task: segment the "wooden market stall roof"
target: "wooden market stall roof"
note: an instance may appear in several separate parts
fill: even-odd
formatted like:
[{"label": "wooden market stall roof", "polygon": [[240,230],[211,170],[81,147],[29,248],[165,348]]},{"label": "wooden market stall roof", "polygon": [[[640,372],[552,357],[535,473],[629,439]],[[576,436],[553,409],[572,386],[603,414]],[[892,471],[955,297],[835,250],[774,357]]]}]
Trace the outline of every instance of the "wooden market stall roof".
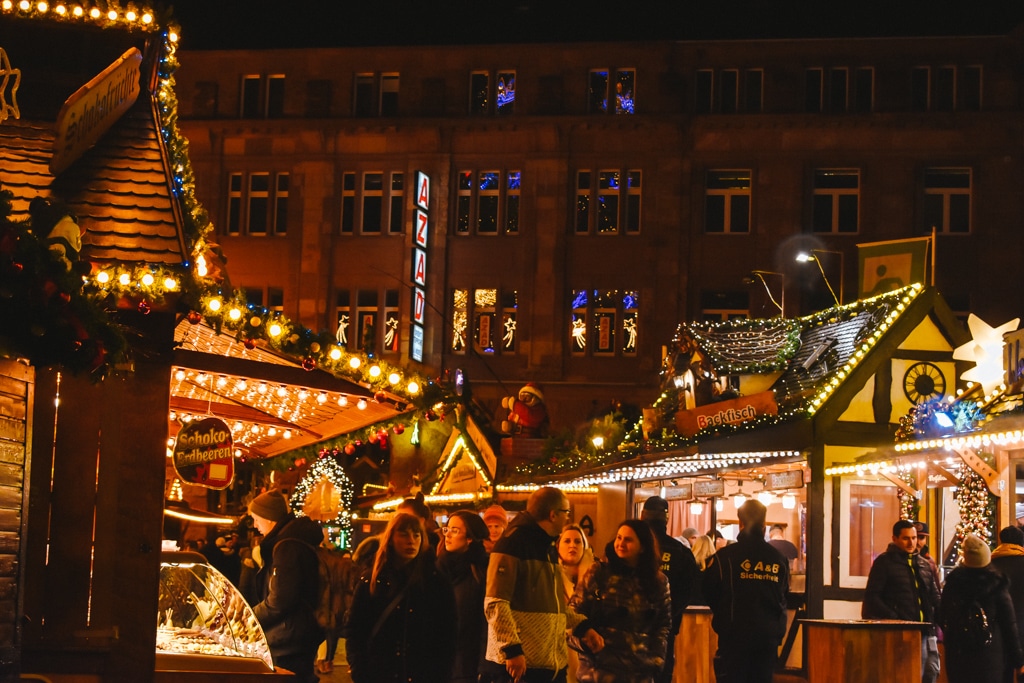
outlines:
[{"label": "wooden market stall roof", "polygon": [[[695,476],[798,460],[806,457],[802,450],[810,447],[814,439],[813,415],[828,409],[835,393],[851,396],[860,385],[850,379],[862,366],[878,359],[879,348],[888,348],[888,340],[906,335],[926,315],[940,316],[946,329],[955,327],[957,322],[936,291],[915,284],[896,291],[794,319],[737,320],[712,323],[681,324],[663,369],[663,395],[652,407],[661,413],[662,423],[670,423],[679,404],[665,398],[673,393],[673,380],[698,352],[716,376],[763,375],[778,407],[778,414],[765,414],[741,424],[713,424],[687,437],[673,432],[644,440],[636,428],[620,448],[616,461],[596,463],[578,470],[550,476],[550,482],[562,485],[585,485],[626,479],[638,481],[681,476]],[[767,354],[750,341],[764,331],[773,339]]]},{"label": "wooden market stall roof", "polygon": [[[12,67],[20,72],[20,84],[16,96],[21,116],[0,123],[0,187],[14,193],[11,218],[18,221],[28,217],[30,202],[37,197],[65,202],[84,228],[82,260],[91,261],[178,265],[187,260],[180,203],[171,186],[172,172],[153,93],[155,89],[155,50],[148,48],[147,33],[129,30],[96,32],[85,27],[24,19],[0,22],[0,42]],[[135,104],[79,159],[56,175],[49,170],[57,135],[55,123],[62,104],[71,94],[133,47],[143,50],[142,89]]]},{"label": "wooden market stall roof", "polygon": [[176,328],[174,366],[171,372],[169,434],[175,435],[183,420],[212,415],[222,419],[236,429],[235,442],[250,458],[270,458],[300,447],[331,439],[398,416],[409,408],[408,400],[389,392],[376,391],[362,383],[338,377],[319,369],[305,370],[301,364],[258,343],[249,348],[230,334],[219,334],[208,326],[182,320]]}]

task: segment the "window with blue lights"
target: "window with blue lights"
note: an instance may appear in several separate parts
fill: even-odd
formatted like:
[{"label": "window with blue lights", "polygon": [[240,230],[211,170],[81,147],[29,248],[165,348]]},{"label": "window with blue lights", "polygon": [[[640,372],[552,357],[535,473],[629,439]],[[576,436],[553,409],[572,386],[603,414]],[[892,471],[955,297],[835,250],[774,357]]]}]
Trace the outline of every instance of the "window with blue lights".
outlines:
[{"label": "window with blue lights", "polygon": [[642,172],[638,169],[603,169],[599,170],[577,170],[574,230],[576,234],[598,234],[602,235],[639,234],[641,226],[642,191]]},{"label": "window with blue lights", "polygon": [[455,218],[455,234],[502,235],[514,235],[519,233],[521,201],[521,172],[517,170],[495,170],[478,171],[466,170],[459,172],[456,181],[457,194]]},{"label": "window with blue lights", "polygon": [[457,354],[465,354],[470,343],[476,353],[488,355],[512,354],[516,352],[517,338],[517,317],[518,299],[516,290],[494,288],[454,289],[451,300],[451,350]]},{"label": "window with blue lights", "polygon": [[516,95],[516,70],[505,69],[493,72],[483,70],[470,72],[470,83],[469,114],[474,115],[497,115],[502,116],[514,114]]},{"label": "window with blue lights", "polygon": [[571,309],[569,335],[570,353],[574,356],[633,356],[637,355],[639,324],[639,293],[635,290],[600,290],[581,289],[571,291]]},{"label": "window with blue lights", "polygon": [[606,68],[590,69],[588,81],[588,91],[587,112],[593,114],[635,114],[636,70],[631,68],[626,68],[614,70]]}]

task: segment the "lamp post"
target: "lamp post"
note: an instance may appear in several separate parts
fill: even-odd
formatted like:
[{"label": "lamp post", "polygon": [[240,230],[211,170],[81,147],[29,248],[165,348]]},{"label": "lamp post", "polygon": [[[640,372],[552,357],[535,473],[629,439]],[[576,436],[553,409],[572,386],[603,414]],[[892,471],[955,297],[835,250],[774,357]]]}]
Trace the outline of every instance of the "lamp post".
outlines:
[{"label": "lamp post", "polygon": [[[843,301],[844,261],[844,256],[843,252],[833,250],[813,249],[809,253],[805,252],[801,252],[796,255],[796,261],[803,263],[814,261],[818,267],[824,281],[837,305],[842,305]],[[839,291],[838,296],[825,273],[825,272],[818,254],[831,254],[839,257]]]},{"label": "lamp post", "polygon": [[[750,273],[757,278],[763,286],[770,300],[779,310],[780,317],[785,317],[785,277],[783,273],[771,271],[759,270],[754,270]],[[775,299],[767,282],[764,275],[772,275],[780,277],[780,301]],[[745,282],[750,283],[754,282],[753,278],[744,278]]]}]

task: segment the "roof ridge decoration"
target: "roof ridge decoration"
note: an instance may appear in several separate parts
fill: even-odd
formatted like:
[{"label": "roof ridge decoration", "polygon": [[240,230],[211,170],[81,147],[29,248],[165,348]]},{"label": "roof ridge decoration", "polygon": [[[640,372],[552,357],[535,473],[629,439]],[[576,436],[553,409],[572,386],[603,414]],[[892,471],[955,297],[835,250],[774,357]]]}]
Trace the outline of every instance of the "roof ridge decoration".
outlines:
[{"label": "roof ridge decoration", "polygon": [[[704,337],[720,347],[706,354],[703,346],[677,348],[666,356],[662,370],[662,393],[650,408],[644,408],[645,418],[629,429],[620,443],[606,443],[600,457],[571,448],[539,461],[522,465],[516,469],[516,476],[556,475],[609,466],[614,463],[641,462],[673,452],[695,454],[699,444],[714,438],[758,429],[812,416],[820,410],[924,289],[923,285],[916,283],[903,288],[794,319],[740,319],[711,324],[680,325],[674,343],[695,341],[697,337],[683,335],[695,328],[712,329],[716,334]],[[773,385],[778,404],[778,413],[760,415],[746,422],[713,424],[686,438],[664,425],[675,425],[674,416],[680,405],[679,394],[685,388],[677,382],[676,359],[681,357],[684,370],[689,368],[695,352],[700,356],[697,367],[711,376],[733,374],[783,372]],[[730,357],[729,349],[722,348],[726,341],[732,341],[745,349],[753,349],[748,339],[739,333],[746,330],[758,335],[763,333],[775,341],[771,352],[785,357],[785,364],[772,359],[761,366],[751,359],[733,363],[723,360]],[[802,346],[802,340],[818,332],[825,333],[819,343]],[[830,332],[844,325],[842,340],[832,338]],[[722,365],[715,365],[708,360],[713,352]],[[788,393],[779,397],[780,386]],[[796,344],[792,343],[790,334],[796,334]]]}]

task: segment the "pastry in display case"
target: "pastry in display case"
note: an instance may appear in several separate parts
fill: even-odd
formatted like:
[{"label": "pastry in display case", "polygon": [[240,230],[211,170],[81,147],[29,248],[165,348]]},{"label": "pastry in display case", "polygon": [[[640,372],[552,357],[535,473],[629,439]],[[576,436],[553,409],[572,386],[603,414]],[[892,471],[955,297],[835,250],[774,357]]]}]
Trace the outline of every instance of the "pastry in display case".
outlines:
[{"label": "pastry in display case", "polygon": [[262,629],[252,610],[235,586],[200,554],[192,552],[164,552],[161,557],[159,601],[158,605],[156,646],[158,671],[174,671],[179,674],[186,671],[257,674],[275,672],[268,644]]}]

